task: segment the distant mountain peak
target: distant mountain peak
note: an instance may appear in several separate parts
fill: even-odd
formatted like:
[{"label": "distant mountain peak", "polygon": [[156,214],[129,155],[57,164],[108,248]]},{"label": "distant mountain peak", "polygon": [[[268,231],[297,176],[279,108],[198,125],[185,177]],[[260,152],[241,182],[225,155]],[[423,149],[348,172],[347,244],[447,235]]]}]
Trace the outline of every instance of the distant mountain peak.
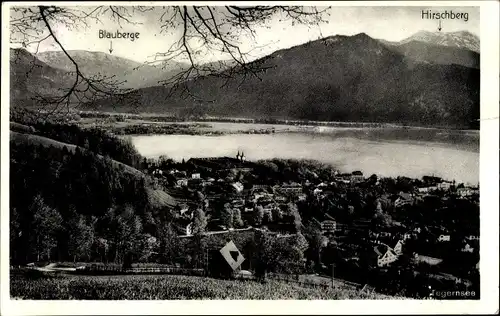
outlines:
[{"label": "distant mountain peak", "polygon": [[358,38],[370,38],[371,40],[371,37],[367,34],[363,32],[356,34],[351,37]]},{"label": "distant mountain peak", "polygon": [[414,41],[418,41],[425,42],[436,45],[440,45],[445,46],[462,48],[470,50],[479,53],[480,47],[480,40],[478,36],[471,33],[467,31],[443,32],[433,32],[422,30],[413,35],[399,42],[399,44],[405,44]]}]

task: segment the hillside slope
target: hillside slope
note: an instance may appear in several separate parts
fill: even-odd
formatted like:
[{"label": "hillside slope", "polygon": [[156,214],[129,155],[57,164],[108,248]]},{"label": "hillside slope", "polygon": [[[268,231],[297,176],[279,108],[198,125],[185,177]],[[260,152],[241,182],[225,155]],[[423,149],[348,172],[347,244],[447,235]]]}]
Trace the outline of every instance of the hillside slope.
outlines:
[{"label": "hillside slope", "polygon": [[30,98],[40,95],[48,95],[52,96],[61,94],[61,89],[69,87],[75,81],[73,76],[62,70],[52,67],[41,61],[24,49],[14,49],[10,48],[10,97],[13,104],[27,105],[31,104]]},{"label": "hillside slope", "polygon": [[446,65],[450,65],[455,64],[471,68],[475,68],[479,69],[480,65],[480,55],[477,53],[468,49],[438,45],[414,40],[403,44],[386,42],[388,48],[405,56],[410,60],[412,60],[417,63],[439,64]]},{"label": "hillside slope", "polygon": [[[52,146],[61,150],[65,147],[70,152],[74,152],[78,146],[71,144],[61,142],[45,137],[37,135],[17,132],[10,130],[10,142],[27,142],[31,144],[37,145],[41,145],[47,147]],[[132,175],[139,177],[144,177],[145,175],[140,171],[132,167],[112,159],[113,164],[114,164],[124,171]],[[99,158],[103,159],[105,158],[101,155],[96,154]],[[83,152],[85,149],[80,147]]]},{"label": "hillside slope", "polygon": [[[10,137],[10,143],[28,143],[32,145],[40,145],[46,147],[52,146],[61,150],[65,148],[70,152],[74,152],[78,146],[54,140],[50,138],[32,134],[13,131],[11,126]],[[148,199],[149,203],[154,206],[159,208],[166,207],[175,207],[177,204],[177,200],[164,191],[157,189],[147,189]],[[144,178],[145,174],[138,170],[128,165],[115,160],[109,159],[112,163],[124,172],[138,178]],[[14,123],[12,127],[17,128],[23,125]],[[102,159],[106,159],[102,155],[96,154],[96,156]],[[83,151],[86,149],[78,147]]]},{"label": "hillside slope", "polygon": [[[479,117],[479,70],[458,65],[442,65],[418,63],[362,33],[354,36],[333,36],[276,52],[254,62],[267,69],[259,74],[260,78],[236,76],[224,87],[225,79],[213,77],[205,77],[188,82],[188,86],[192,94],[203,100],[213,100],[213,102],[196,102],[176,91],[172,97],[167,94],[171,91],[164,87],[150,87],[131,92],[125,102],[115,106],[121,111],[133,111],[137,103],[141,104],[140,112],[171,112],[196,107],[205,114],[221,116],[240,116],[256,118],[278,118],[339,121],[364,121],[406,123],[416,123],[422,125],[444,125],[456,127],[469,127],[471,121]],[[103,100],[99,109],[108,110],[112,105]]]}]

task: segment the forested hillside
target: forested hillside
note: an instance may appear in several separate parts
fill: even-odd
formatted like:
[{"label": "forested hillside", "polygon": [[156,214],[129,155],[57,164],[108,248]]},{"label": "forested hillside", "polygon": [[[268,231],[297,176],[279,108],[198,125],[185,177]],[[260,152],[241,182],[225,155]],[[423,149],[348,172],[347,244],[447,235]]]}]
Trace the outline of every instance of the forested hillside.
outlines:
[{"label": "forested hillside", "polygon": [[107,261],[122,261],[125,256],[138,260],[143,255],[142,250],[149,249],[146,245],[152,235],[158,235],[158,229],[163,229],[162,223],[166,222],[175,201],[163,192],[162,199],[157,198],[157,193],[146,175],[132,167],[140,163],[140,157],[130,143],[113,136],[104,131],[95,129],[83,130],[77,126],[51,123],[39,123],[23,129],[26,133],[21,132],[20,124],[13,124],[19,132],[11,132],[10,165],[11,255],[13,262],[24,262],[36,260],[90,260],[98,258]]},{"label": "forested hillside", "polygon": [[472,128],[479,117],[479,70],[455,64],[442,64],[423,62],[412,59],[363,33],[352,36],[334,36],[279,51],[255,61],[252,65],[263,71],[253,74],[231,76],[229,82],[225,77],[209,76],[189,81],[172,91],[169,87],[159,86],[131,91],[119,105],[105,99],[97,106],[99,110],[175,113],[191,109],[199,115],[337,121],[408,123],[420,125],[435,125],[462,128]]}]

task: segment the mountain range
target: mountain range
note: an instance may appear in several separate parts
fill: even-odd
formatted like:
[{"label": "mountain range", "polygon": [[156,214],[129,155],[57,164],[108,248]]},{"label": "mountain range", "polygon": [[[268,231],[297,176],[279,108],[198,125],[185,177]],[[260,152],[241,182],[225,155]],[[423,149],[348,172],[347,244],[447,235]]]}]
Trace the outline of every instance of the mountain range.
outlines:
[{"label": "mountain range", "polygon": [[[278,51],[252,62],[253,66],[264,69],[255,76],[234,75],[227,83],[225,77],[207,76],[187,81],[186,85],[198,101],[186,97],[178,90],[172,91],[167,87],[157,85],[158,78],[166,79],[184,66],[178,65],[163,69],[153,65],[148,66],[104,53],[73,51],[69,54],[82,65],[82,71],[87,74],[103,73],[116,75],[118,80],[126,80],[130,87],[136,89],[128,94],[122,103],[116,105],[104,99],[96,105],[100,110],[178,113],[190,109],[198,113],[221,116],[348,121],[365,121],[443,125],[462,128],[469,127],[479,116],[479,52],[479,39],[468,32],[438,33],[420,32],[399,42],[390,42],[374,39],[363,33],[352,36],[336,35]],[[59,52],[37,54],[40,71],[27,78],[23,74],[23,62],[11,63],[11,77],[16,91],[44,89],[50,92],[63,81],[71,65]],[[44,84],[43,77],[49,77],[51,84]],[[145,67],[143,72],[132,69]],[[222,67],[221,74],[230,72]],[[30,54],[25,51],[20,55]]]},{"label": "mountain range", "polygon": [[392,42],[383,40],[379,40],[389,48],[396,51],[417,62],[441,64],[456,64],[474,68],[479,68],[480,64],[479,52],[480,44],[479,38],[475,35],[471,33],[462,31],[446,33],[442,32],[435,32],[421,31],[413,35],[398,42]]},{"label": "mountain range", "polygon": [[423,42],[436,45],[466,49],[473,51],[480,54],[480,43],[479,38],[475,35],[471,33],[466,31],[452,32],[438,32],[420,31],[415,34],[401,41],[400,44],[404,44],[412,41],[416,41]]},{"label": "mountain range", "polygon": [[[82,73],[87,76],[115,76],[119,81],[123,81],[123,88],[128,89],[134,89],[157,85],[159,81],[169,78],[181,71],[187,69],[189,65],[186,63],[171,61],[167,63],[159,63],[155,65],[151,65],[138,62],[101,52],[94,52],[78,50],[68,50],[67,52],[79,66]],[[35,55],[39,60],[54,68],[62,69],[69,72],[74,71],[74,65],[70,59],[61,51],[48,51]]]}]

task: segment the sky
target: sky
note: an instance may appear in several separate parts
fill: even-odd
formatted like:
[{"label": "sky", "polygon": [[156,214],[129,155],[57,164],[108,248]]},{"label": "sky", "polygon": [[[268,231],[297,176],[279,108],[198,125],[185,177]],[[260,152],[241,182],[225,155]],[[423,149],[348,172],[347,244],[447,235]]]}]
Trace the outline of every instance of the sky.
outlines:
[{"label": "sky", "polygon": [[[331,15],[324,18],[328,21],[315,26],[293,25],[288,21],[280,21],[280,17],[276,16],[267,22],[265,26],[257,26],[255,30],[256,34],[254,39],[248,36],[239,37],[240,47],[243,52],[250,52],[249,59],[255,59],[271,53],[279,49],[287,48],[320,38],[335,35],[353,35],[363,32],[374,38],[392,41],[398,41],[410,36],[422,30],[436,32],[438,27],[438,20],[422,19],[422,10],[430,10],[434,12],[452,11],[468,13],[468,21],[460,20],[442,20],[442,32],[467,31],[479,36],[479,7],[473,7],[353,7],[344,7],[334,6],[328,11]],[[87,27],[82,26],[75,29],[69,29],[61,24],[53,23],[52,27],[56,35],[67,50],[83,50],[109,52],[110,44],[110,39],[99,39],[99,30],[130,32],[140,32],[139,38],[133,41],[126,39],[113,39],[113,55],[140,62],[151,61],[156,53],[167,51],[172,44],[180,38],[182,28],[171,29],[166,33],[161,33],[159,19],[162,12],[162,7],[157,7],[153,10],[143,13],[135,13],[131,19],[138,24],[134,25],[125,23],[119,25],[106,15],[101,17],[101,23],[91,21]],[[38,51],[60,50],[59,46],[51,40],[46,40],[38,47]],[[205,53],[200,58],[205,62],[220,59],[228,59],[227,55]],[[35,52],[37,46],[30,46],[28,50]],[[90,6],[84,10],[92,10]]]}]

